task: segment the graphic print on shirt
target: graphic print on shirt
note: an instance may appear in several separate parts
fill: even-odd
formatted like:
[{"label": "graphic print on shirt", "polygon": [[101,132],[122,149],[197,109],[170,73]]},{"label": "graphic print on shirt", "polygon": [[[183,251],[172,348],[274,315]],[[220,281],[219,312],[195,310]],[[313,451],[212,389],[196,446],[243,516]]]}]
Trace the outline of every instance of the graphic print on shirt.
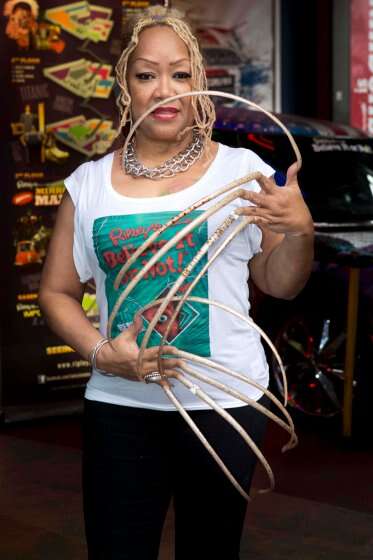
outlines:
[{"label": "graphic print on shirt", "polygon": [[[95,220],[93,226],[93,239],[95,251],[100,267],[105,272],[105,292],[107,300],[109,316],[120,294],[128,283],[161,247],[202,212],[196,210],[165,231],[139,256],[126,273],[118,290],[114,289],[114,282],[122,266],[135,251],[153,233],[179,212],[162,212],[122,215],[102,217]],[[135,315],[148,303],[165,297],[186,265],[190,262],[207,239],[207,223],[203,223],[188,234],[164,255],[144,276],[125,300],[114,321],[112,332],[112,336],[116,336],[131,324]],[[203,356],[210,356],[209,323],[209,306],[196,302],[186,302],[182,308],[171,328],[167,342],[181,349]],[[149,346],[154,346],[159,344],[178,302],[170,302],[158,322],[149,342]],[[176,295],[180,297],[208,260],[206,254],[195,267],[180,288]],[[192,295],[208,299],[208,277],[206,273],[192,290]],[[139,345],[147,327],[157,311],[157,307],[153,307],[141,313],[144,327],[138,338]]]}]

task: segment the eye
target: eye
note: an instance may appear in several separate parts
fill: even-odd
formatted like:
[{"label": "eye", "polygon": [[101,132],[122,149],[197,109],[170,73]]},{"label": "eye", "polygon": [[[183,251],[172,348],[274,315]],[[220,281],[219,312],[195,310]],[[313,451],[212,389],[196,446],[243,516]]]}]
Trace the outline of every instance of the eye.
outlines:
[{"label": "eye", "polygon": [[160,323],[164,323],[168,321],[168,319],[169,319],[167,315],[163,314],[160,317],[158,322]]},{"label": "eye", "polygon": [[148,72],[141,72],[143,73],[138,73],[136,74],[136,78],[142,81],[145,81],[150,80],[154,78],[154,76],[152,73]]},{"label": "eye", "polygon": [[175,73],[174,72],[173,76],[175,79],[182,80],[186,80],[191,78],[191,73],[183,71],[179,71]]}]

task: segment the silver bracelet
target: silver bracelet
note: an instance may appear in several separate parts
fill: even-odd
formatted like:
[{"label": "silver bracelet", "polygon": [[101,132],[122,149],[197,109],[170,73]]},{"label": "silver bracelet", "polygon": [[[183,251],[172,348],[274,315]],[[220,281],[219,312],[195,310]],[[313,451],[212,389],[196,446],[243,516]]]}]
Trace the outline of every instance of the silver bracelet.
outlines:
[{"label": "silver bracelet", "polygon": [[110,342],[109,338],[104,337],[104,338],[99,339],[98,341],[90,352],[88,356],[88,360],[90,363],[93,369],[102,375],[109,377],[116,377],[116,375],[107,371],[99,369],[96,364],[97,357],[98,353],[100,350],[105,344]]}]

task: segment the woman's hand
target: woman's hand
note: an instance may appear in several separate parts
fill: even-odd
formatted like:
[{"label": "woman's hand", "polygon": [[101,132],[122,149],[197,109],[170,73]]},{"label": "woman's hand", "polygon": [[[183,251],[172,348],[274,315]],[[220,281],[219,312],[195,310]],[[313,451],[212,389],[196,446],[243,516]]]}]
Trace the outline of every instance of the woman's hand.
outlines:
[{"label": "woman's hand", "polygon": [[289,168],[287,172],[286,185],[278,188],[273,179],[262,176],[258,181],[261,187],[261,192],[246,191],[242,198],[249,201],[255,205],[239,209],[237,212],[242,215],[255,217],[255,223],[276,233],[281,233],[287,236],[300,236],[313,234],[313,221],[309,209],[305,203],[297,181],[298,164],[294,163]]},{"label": "woman's hand", "polygon": [[[98,368],[129,380],[132,381],[140,381],[147,374],[158,370],[158,365],[157,360],[159,347],[153,347],[147,348],[144,352],[141,372],[137,372],[137,362],[139,351],[139,347],[136,340],[143,326],[141,317],[136,316],[132,324],[109,343],[104,345],[98,353],[96,361]],[[175,358],[163,358],[165,366],[164,374],[173,377],[175,368],[181,367],[183,360]],[[176,352],[176,348],[167,346],[164,351],[169,355]]]},{"label": "woman's hand", "polygon": [[254,221],[262,230],[261,252],[256,254],[250,261],[250,274],[255,284],[264,292],[274,297],[286,299],[293,299],[305,285],[312,269],[313,257],[313,221],[310,213],[303,199],[297,180],[298,167],[296,163],[288,168],[285,187],[278,187],[273,180],[262,176],[258,181],[262,189],[260,193],[248,191],[242,197],[255,205],[242,208],[237,213],[248,216],[252,216]]}]

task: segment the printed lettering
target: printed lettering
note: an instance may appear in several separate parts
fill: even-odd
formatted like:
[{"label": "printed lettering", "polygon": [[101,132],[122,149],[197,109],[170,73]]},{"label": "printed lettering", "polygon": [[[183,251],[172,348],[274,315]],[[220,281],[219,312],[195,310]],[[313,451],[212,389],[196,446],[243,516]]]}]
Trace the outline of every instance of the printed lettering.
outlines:
[{"label": "printed lettering", "polygon": [[155,266],[156,274],[160,276],[165,276],[167,272],[168,268],[166,264],[162,262],[158,262]]},{"label": "printed lettering", "polygon": [[170,272],[175,274],[176,270],[174,267],[174,259],[170,256],[169,255],[166,259],[166,263]]}]

